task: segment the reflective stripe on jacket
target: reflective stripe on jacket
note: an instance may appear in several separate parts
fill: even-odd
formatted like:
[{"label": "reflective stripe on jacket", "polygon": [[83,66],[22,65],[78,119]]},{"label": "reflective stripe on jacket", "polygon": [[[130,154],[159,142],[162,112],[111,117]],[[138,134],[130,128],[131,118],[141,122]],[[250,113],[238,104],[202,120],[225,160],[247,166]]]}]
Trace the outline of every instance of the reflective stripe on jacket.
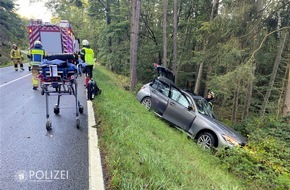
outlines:
[{"label": "reflective stripe on jacket", "polygon": [[38,63],[42,62],[43,59],[45,55],[45,51],[42,49],[31,49],[30,52],[31,54],[31,58],[32,64],[40,64]]}]

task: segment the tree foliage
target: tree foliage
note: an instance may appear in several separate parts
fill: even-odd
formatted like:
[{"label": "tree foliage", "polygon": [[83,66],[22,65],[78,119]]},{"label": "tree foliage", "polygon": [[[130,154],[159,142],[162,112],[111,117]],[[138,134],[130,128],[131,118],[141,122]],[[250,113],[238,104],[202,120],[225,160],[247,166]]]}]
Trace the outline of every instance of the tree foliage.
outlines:
[{"label": "tree foliage", "polygon": [[[201,0],[182,0],[177,3],[177,21],[176,48],[173,52],[174,28],[174,1],[168,1],[166,15],[167,19],[166,32],[163,27],[164,8],[163,0],[143,1],[141,10],[137,66],[139,83],[146,83],[154,77],[153,63],[163,64],[163,33],[166,33],[167,48],[167,66],[177,72],[177,85],[193,91],[194,84],[199,85],[195,92],[201,95],[209,88],[215,92],[216,97],[217,111],[220,106],[232,110],[228,117],[234,122],[247,118],[249,113],[253,115],[259,115],[267,89],[277,54],[282,31],[289,33],[290,19],[290,3],[286,0],[243,0],[237,1],[225,0],[221,1]],[[126,75],[130,75],[130,0],[48,0],[47,4],[56,18],[69,20],[72,24],[76,35],[81,39],[88,39],[97,53],[97,58],[100,63],[115,72]],[[287,62],[289,65],[289,37],[285,44],[275,78],[273,76],[273,87],[267,101],[264,106],[266,114],[271,113],[279,115],[283,107],[282,101],[285,96],[285,85],[287,69]],[[174,56],[176,56],[176,67],[173,68]]]},{"label": "tree foliage", "polygon": [[0,0],[0,52],[2,56],[0,58],[1,59],[0,64],[7,64],[8,62],[10,49],[14,43],[18,45],[19,47],[23,46],[23,48],[27,48],[24,46],[27,44],[26,31],[26,25],[27,21],[20,19],[18,15],[15,12],[17,6],[16,5],[13,0]]},{"label": "tree foliage", "polygon": [[[242,0],[238,1],[221,1],[215,16],[211,18],[212,5],[210,0],[205,1],[195,0],[183,0],[178,2],[177,13],[177,36],[176,40],[177,72],[177,84],[187,89],[189,82],[195,82],[197,78],[200,64],[204,64],[201,73],[201,85],[197,93],[203,95],[203,90],[210,88],[216,92],[220,105],[225,105],[229,107],[236,105],[235,112],[243,112],[242,105],[246,103],[249,82],[253,82],[254,86],[250,106],[251,113],[259,113],[274,63],[280,38],[279,30],[284,27],[285,31],[289,32],[289,2],[285,0],[273,1],[267,0],[261,5],[261,1]],[[98,54],[98,60],[105,66],[118,73],[129,75],[130,39],[130,0],[99,0],[77,1],[53,0],[54,6],[55,13],[59,16],[70,20],[76,28],[76,32],[80,38],[86,38],[91,41]],[[140,28],[138,54],[138,80],[142,83],[147,82],[153,74],[153,63],[162,64],[163,54],[163,19],[164,15],[163,6],[163,0],[143,1],[140,19]],[[283,58],[289,48],[287,44],[282,54],[281,62],[270,98],[270,102],[267,106],[267,112],[276,111],[281,108],[276,106],[283,89],[283,77],[285,76],[287,60]],[[167,66],[173,70],[173,17],[173,1],[168,1],[167,10]],[[211,72],[207,72],[210,66]],[[233,120],[243,117],[239,116]]]}]

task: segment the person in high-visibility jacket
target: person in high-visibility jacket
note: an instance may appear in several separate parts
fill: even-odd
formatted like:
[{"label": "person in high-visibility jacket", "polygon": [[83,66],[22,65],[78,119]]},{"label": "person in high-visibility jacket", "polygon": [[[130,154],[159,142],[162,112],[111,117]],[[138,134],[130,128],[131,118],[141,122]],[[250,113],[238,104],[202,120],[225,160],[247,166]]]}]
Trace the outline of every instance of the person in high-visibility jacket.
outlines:
[{"label": "person in high-visibility jacket", "polygon": [[81,49],[80,54],[80,58],[81,58],[83,62],[87,64],[85,68],[86,72],[88,75],[90,79],[94,76],[92,76],[93,67],[95,63],[94,56],[94,52],[92,48],[90,46],[88,40],[83,40],[82,43],[83,48]]},{"label": "person in high-visibility jacket", "polygon": [[42,45],[40,41],[35,41],[34,44],[34,49],[33,47],[30,51],[30,54],[27,55],[29,59],[30,58],[32,68],[31,70],[32,74],[32,78],[33,90],[37,90],[37,89],[39,85],[39,81],[38,77],[40,68],[39,67],[40,63],[42,62],[46,55],[45,51],[42,47]]},{"label": "person in high-visibility jacket", "polygon": [[13,61],[14,65],[15,72],[16,71],[18,71],[18,64],[20,65],[20,69],[23,70],[24,70],[23,65],[23,61],[22,63],[23,59],[22,54],[20,50],[15,43],[14,45],[13,43],[12,49],[10,53],[11,60]]}]

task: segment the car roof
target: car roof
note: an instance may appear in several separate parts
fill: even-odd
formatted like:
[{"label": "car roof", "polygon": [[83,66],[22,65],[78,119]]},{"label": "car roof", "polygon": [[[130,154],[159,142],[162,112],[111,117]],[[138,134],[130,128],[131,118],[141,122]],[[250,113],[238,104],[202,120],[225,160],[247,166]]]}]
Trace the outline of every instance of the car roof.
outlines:
[{"label": "car roof", "polygon": [[203,99],[205,98],[201,96],[193,93],[190,93],[186,92],[189,94],[194,98],[197,99]]},{"label": "car roof", "polygon": [[203,97],[194,93],[195,92],[190,91],[186,89],[182,89],[182,90],[184,93],[189,95],[197,99],[202,99]]},{"label": "car roof", "polygon": [[163,76],[160,76],[156,78],[162,82],[175,87],[176,88],[180,90],[185,94],[187,94],[193,98],[196,99],[203,99],[205,98],[192,92],[190,92],[187,90],[180,89],[180,88],[176,86],[174,82],[167,78]]}]

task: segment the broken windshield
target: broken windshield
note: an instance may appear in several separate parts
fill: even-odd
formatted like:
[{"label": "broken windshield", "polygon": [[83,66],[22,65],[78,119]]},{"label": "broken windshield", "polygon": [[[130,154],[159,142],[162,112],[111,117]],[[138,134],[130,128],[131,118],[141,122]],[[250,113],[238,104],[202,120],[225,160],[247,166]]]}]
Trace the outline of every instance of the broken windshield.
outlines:
[{"label": "broken windshield", "polygon": [[214,111],[213,113],[212,106],[203,98],[201,98],[193,97],[197,107],[199,113],[206,115],[212,118],[215,118]]}]

